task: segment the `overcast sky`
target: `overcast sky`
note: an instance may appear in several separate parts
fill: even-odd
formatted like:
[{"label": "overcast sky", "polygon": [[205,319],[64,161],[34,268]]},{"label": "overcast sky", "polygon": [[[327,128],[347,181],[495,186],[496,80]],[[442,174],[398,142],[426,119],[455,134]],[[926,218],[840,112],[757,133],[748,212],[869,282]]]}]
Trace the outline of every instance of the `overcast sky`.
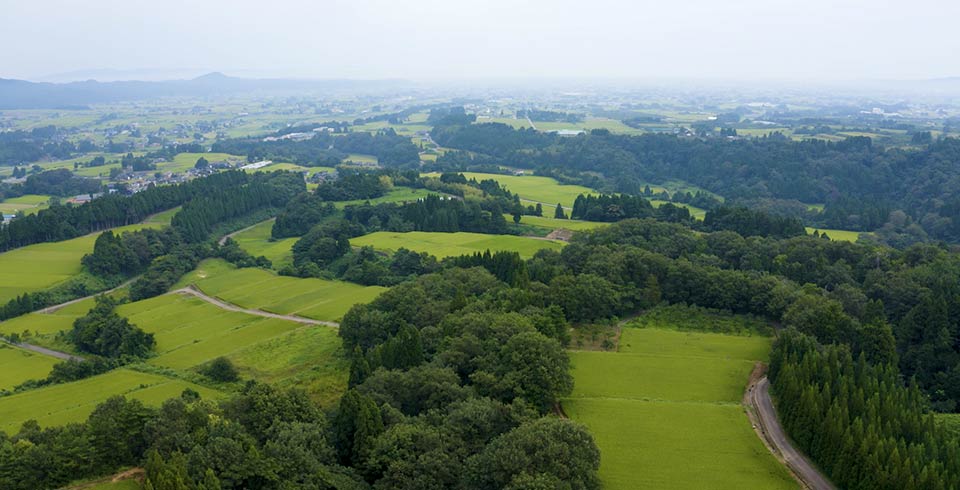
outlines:
[{"label": "overcast sky", "polygon": [[417,80],[444,79],[553,77],[838,80],[875,79],[921,79],[960,75],[960,0],[685,0],[681,1],[543,0],[55,0],[0,0],[0,78],[40,79],[51,74],[93,70],[147,70],[165,74],[216,71],[240,75],[328,78],[403,78]]}]

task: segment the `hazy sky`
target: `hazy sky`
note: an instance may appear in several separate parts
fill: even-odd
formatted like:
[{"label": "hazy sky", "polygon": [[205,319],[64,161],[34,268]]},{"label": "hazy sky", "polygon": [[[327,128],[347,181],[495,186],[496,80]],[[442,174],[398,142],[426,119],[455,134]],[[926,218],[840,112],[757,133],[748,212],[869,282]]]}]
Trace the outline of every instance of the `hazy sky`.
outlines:
[{"label": "hazy sky", "polygon": [[681,1],[529,0],[0,0],[0,77],[38,79],[51,74],[94,69],[142,69],[188,72],[222,71],[229,74],[329,78],[383,78],[432,79],[548,77],[766,79],[917,79],[960,75],[960,34],[956,25],[960,10],[960,0],[685,0]]}]

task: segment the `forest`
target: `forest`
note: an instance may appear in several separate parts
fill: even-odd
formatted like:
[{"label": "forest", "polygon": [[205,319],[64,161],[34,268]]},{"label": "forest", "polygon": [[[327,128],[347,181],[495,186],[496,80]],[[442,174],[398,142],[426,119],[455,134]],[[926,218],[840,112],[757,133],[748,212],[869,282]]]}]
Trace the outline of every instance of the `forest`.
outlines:
[{"label": "forest", "polygon": [[[825,203],[824,213],[814,225],[870,232],[888,224],[892,234],[912,236],[906,244],[926,240],[960,241],[960,175],[954,162],[960,157],[960,139],[939,138],[916,150],[874,145],[868,137],[858,136],[835,142],[819,140],[794,141],[776,134],[759,138],[690,138],[669,134],[618,135],[602,129],[570,138],[495,123],[473,124],[460,118],[450,117],[439,120],[430,135],[442,146],[477,153],[448,152],[438,158],[436,165],[443,170],[463,170],[476,166],[507,165],[535,169],[541,174],[562,177],[588,186],[636,195],[642,192],[643,183],[680,179],[721,195],[732,201],[761,199],[786,203]],[[891,211],[901,211],[907,221],[890,221]],[[921,231],[905,230],[914,223]]]}]

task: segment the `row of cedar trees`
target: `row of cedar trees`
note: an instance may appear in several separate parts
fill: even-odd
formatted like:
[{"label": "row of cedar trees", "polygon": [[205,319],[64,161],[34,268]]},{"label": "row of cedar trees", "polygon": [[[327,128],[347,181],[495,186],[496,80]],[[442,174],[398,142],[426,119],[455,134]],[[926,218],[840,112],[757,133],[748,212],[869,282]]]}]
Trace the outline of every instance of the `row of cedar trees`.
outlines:
[{"label": "row of cedar trees", "polygon": [[915,383],[904,386],[897,368],[889,364],[871,365],[862,354],[855,361],[846,345],[819,345],[815,339],[788,329],[780,335],[772,351],[769,376],[772,381],[780,418],[793,439],[824,471],[839,487],[851,489],[951,489],[960,487],[960,446],[955,436],[937,428],[932,414],[927,411],[927,400]]}]

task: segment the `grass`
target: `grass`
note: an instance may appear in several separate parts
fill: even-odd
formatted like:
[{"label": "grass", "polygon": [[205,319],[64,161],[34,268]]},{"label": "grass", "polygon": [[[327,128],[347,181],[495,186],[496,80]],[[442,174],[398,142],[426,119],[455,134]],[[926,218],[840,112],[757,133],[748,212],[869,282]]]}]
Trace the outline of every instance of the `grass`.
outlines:
[{"label": "grass", "polygon": [[296,315],[324,321],[338,321],[354,304],[370,302],[387,288],[372,286],[367,287],[340,281],[309,278],[305,279],[277,275],[269,271],[254,268],[236,269],[221,260],[204,261],[193,273],[183,279],[180,284],[194,284],[206,293],[246,308],[262,310],[281,314]]},{"label": "grass", "polygon": [[335,202],[335,206],[339,209],[343,209],[345,206],[362,204],[366,202],[373,204],[410,202],[425,198],[428,194],[436,194],[436,192],[420,189],[415,189],[407,187],[398,186],[388,192],[383,196],[377,198],[347,201],[343,201]]},{"label": "grass", "polygon": [[654,488],[762,489],[797,488],[786,469],[770,454],[752,429],[740,401],[754,363],[767,358],[771,339],[759,336],[735,336],[654,328],[623,328],[620,340],[620,352],[577,351],[571,353],[575,386],[573,395],[562,403],[566,413],[589,428],[602,452],[600,475],[606,489]]},{"label": "grass", "polygon": [[28,420],[35,419],[42,427],[57,426],[85,420],[97,405],[112,396],[121,395],[139,400],[150,406],[158,406],[167,399],[179,396],[183,390],[190,388],[198,392],[205,398],[219,398],[221,393],[195,384],[158,375],[119,369],[101,375],[70,383],[55,385],[0,398],[0,430],[10,434],[17,432],[22,424]]},{"label": "grass", "polygon": [[237,234],[232,237],[242,249],[254,256],[264,256],[271,260],[275,269],[279,269],[282,265],[292,262],[292,246],[300,238],[294,237],[271,241],[271,233],[275,218],[258,224]]},{"label": "grass", "polygon": [[20,212],[27,214],[32,214],[44,208],[48,207],[48,202],[51,196],[45,195],[25,195],[20,197],[10,198],[0,202],[0,214],[9,214],[14,215]]},{"label": "grass", "polygon": [[52,369],[53,365],[60,361],[55,358],[11,346],[0,342],[0,390],[9,390],[22,383],[29,380],[38,380],[46,378]]},{"label": "grass", "polygon": [[265,340],[270,339],[299,328],[300,324],[291,321],[261,317],[222,309],[198,298],[176,294],[168,294],[142,301],[122,305],[117,308],[117,312],[145,331],[155,335],[157,356],[150,359],[148,363],[175,369],[188,369],[207,362],[221,356],[225,356]]},{"label": "grass", "polygon": [[[700,220],[704,219],[706,214],[706,210],[688,204],[682,203],[670,202],[675,206],[687,208],[690,212],[690,215],[696,219]],[[661,200],[651,199],[650,202],[656,209],[670,201],[665,201]]]},{"label": "grass", "polygon": [[856,242],[859,238],[862,232],[842,230],[806,227],[807,234],[812,234],[817,230],[821,235],[826,233],[831,240],[839,241]]},{"label": "grass", "polygon": [[141,488],[140,484],[135,479],[128,479],[115,482],[105,482],[96,484],[92,486],[84,487],[84,490],[140,490]]},{"label": "grass", "polygon": [[574,202],[579,194],[596,194],[596,191],[586,187],[577,185],[564,185],[552,178],[539,176],[521,176],[464,172],[463,175],[468,179],[475,179],[479,181],[489,179],[495,180],[511,192],[519,195],[522,200],[533,202],[538,202],[554,207],[549,210],[545,208],[545,212],[552,211],[558,202],[568,208],[572,208]]},{"label": "grass", "polygon": [[[95,240],[102,233],[99,232],[64,241],[31,245],[6,252],[0,254],[0,305],[25,292],[34,292],[54,286],[67,280],[81,272],[82,268],[80,261],[83,256],[93,251]],[[146,228],[159,228],[170,222],[165,216],[154,217],[155,221],[112,229],[116,233]]]},{"label": "grass", "polygon": [[340,397],[346,389],[349,375],[349,363],[343,354],[342,343],[335,330],[331,328],[305,326],[285,334],[248,347],[227,356],[238,367],[243,378],[253,378],[282,387],[290,386],[304,389],[314,401],[323,406],[329,406]]},{"label": "grass", "polygon": [[178,153],[171,162],[165,162],[157,164],[157,171],[177,173],[186,171],[193,168],[200,157],[202,157],[212,164],[221,161],[228,161],[232,163],[246,163],[245,157],[222,153]]},{"label": "grass", "polygon": [[564,242],[508,235],[493,235],[463,232],[453,233],[427,232],[377,232],[360,237],[351,239],[351,246],[371,246],[377,250],[394,251],[401,247],[418,252],[425,252],[440,258],[486,251],[515,251],[525,258],[531,257],[539,250],[544,248],[558,250],[565,246]]},{"label": "grass", "polygon": [[[573,231],[583,231],[608,226],[610,223],[573,220],[560,220],[552,218],[524,215],[521,219],[520,225],[528,225],[552,230],[559,229],[565,229]],[[508,221],[512,223],[512,215],[506,213],[504,216]]]}]

